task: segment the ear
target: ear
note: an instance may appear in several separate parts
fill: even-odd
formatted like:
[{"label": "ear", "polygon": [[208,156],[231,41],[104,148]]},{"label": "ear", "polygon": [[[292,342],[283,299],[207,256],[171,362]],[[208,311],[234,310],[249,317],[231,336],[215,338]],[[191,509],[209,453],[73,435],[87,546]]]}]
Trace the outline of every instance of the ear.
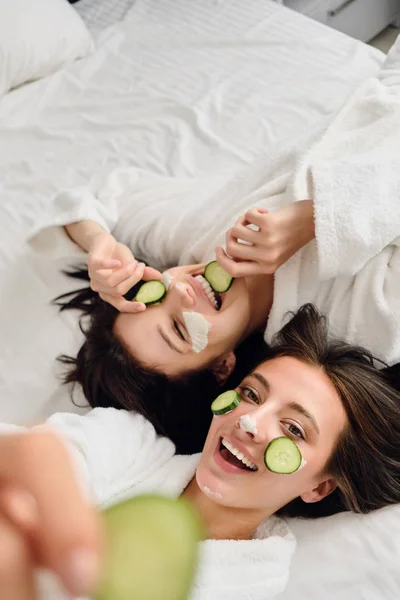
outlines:
[{"label": "ear", "polygon": [[319,501],[323,499],[333,492],[336,488],[337,484],[336,480],[332,477],[326,477],[328,478],[322,481],[314,488],[308,492],[301,495],[302,500],[307,503],[314,503]]},{"label": "ear", "polygon": [[212,366],[212,371],[216,378],[219,385],[222,386],[225,382],[234,369],[236,364],[236,357],[233,351],[231,350],[226,352],[219,357],[215,360]]}]

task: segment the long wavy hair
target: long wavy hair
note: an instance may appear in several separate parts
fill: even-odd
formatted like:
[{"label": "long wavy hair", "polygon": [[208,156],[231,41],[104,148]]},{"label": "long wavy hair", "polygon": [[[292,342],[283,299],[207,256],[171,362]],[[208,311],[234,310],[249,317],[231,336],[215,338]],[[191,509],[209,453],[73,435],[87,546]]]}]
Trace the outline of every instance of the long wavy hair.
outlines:
[{"label": "long wavy hair", "polygon": [[219,385],[211,369],[211,365],[199,371],[192,371],[173,379],[156,370],[143,366],[124,345],[114,331],[114,323],[119,313],[114,307],[104,301],[88,286],[89,276],[86,268],[79,267],[65,272],[72,280],[84,282],[85,286],[57,297],[53,302],[63,311],[76,309],[80,314],[80,327],[84,337],[84,341],[76,357],[63,355],[58,358],[65,367],[64,382],[73,388],[79,383],[90,407],[113,407],[119,409],[134,410],[144,415],[155,427],[159,433],[168,437],[175,443],[178,453],[194,453],[202,450],[212,416],[210,405],[214,398],[224,390],[236,387],[242,379],[266,354],[267,348],[261,332],[252,333],[235,351],[237,365],[223,387]]},{"label": "long wavy hair", "polygon": [[377,361],[372,354],[363,348],[329,338],[327,319],[320,314],[313,305],[307,304],[300,309],[272,340],[269,358],[290,356],[322,370],[331,381],[342,402],[348,418],[348,425],[340,435],[337,445],[324,470],[336,479],[338,486],[334,492],[318,503],[305,503],[299,497],[278,512],[283,516],[306,517],[320,517],[347,510],[363,514],[400,501],[400,394],[395,388],[399,382],[398,366],[379,371],[375,365]]}]

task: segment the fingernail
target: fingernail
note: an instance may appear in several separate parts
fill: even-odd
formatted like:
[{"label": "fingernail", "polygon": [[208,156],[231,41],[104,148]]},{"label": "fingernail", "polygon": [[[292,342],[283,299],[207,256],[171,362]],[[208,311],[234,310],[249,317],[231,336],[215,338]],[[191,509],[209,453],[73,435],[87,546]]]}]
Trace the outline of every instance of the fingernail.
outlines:
[{"label": "fingernail", "polygon": [[75,595],[86,595],[90,593],[94,590],[98,580],[99,570],[99,561],[97,555],[91,550],[84,548],[73,551],[68,557],[63,570],[64,579],[70,591]]},{"label": "fingernail", "polygon": [[139,266],[144,268],[146,266],[144,262],[140,262],[139,265]]}]

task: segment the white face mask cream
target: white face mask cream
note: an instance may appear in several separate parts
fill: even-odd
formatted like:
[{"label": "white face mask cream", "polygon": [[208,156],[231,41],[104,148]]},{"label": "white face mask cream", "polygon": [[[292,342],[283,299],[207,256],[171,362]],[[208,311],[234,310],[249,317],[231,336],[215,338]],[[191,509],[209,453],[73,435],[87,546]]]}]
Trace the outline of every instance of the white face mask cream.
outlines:
[{"label": "white face mask cream", "polygon": [[208,343],[208,334],[211,328],[211,324],[209,322],[202,314],[195,312],[183,312],[183,318],[188,332],[191,339],[192,348],[195,353],[199,353],[207,347]]},{"label": "white face mask cream", "polygon": [[241,416],[239,420],[240,428],[242,430],[246,432],[248,432],[256,436],[258,432],[256,422],[250,415],[246,414]]},{"label": "white face mask cream", "polygon": [[222,497],[222,495],[218,492],[214,492],[209,488],[206,485],[203,489],[204,493],[205,493],[210,496],[214,496],[216,498],[221,499]]},{"label": "white face mask cream", "polygon": [[167,291],[169,287],[174,278],[168,270],[162,273],[163,279],[164,280],[162,280],[166,288]]}]

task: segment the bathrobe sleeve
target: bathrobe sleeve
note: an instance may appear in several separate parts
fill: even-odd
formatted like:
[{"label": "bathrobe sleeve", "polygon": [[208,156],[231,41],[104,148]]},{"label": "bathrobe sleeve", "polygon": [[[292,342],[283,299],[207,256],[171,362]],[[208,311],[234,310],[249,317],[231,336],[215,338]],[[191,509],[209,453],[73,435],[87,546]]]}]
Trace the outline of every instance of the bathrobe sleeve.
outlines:
[{"label": "bathrobe sleeve", "polygon": [[[129,490],[141,484],[154,475],[156,471],[168,462],[175,455],[175,446],[169,439],[157,435],[152,424],[140,414],[111,408],[96,408],[84,416],[70,413],[58,413],[49,418],[44,424],[33,429],[49,429],[61,437],[69,449],[77,476],[84,492],[93,503],[99,506],[111,504],[125,494],[129,495]],[[7,434],[20,433],[28,430],[23,427],[5,424],[0,424],[0,435]]]},{"label": "bathrobe sleeve", "polygon": [[[293,195],[297,201],[312,196],[314,203],[316,234],[320,280],[326,280],[343,275],[354,275],[391,243],[397,246],[400,231],[400,35],[377,77],[369,79],[355,91],[318,142],[314,144],[301,162],[291,183]],[[386,281],[392,276],[388,270]]]}]

